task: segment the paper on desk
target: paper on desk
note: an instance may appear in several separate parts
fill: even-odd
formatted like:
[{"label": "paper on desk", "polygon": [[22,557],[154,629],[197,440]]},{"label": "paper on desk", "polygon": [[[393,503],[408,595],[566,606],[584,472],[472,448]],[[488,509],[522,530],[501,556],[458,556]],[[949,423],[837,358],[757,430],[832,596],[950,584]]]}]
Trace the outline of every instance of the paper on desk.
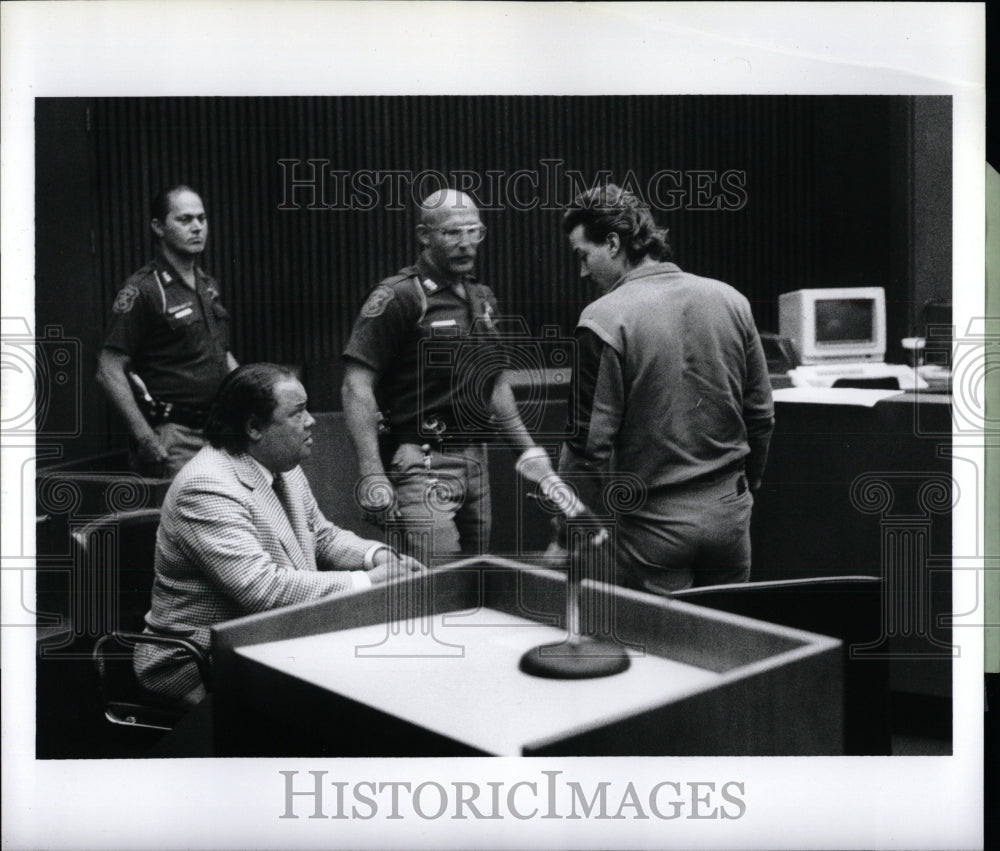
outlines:
[{"label": "paper on desk", "polygon": [[903,391],[896,389],[827,388],[807,387],[792,387],[772,391],[774,401],[817,404],[848,405],[867,407],[872,407],[880,401],[891,396],[900,395]]}]

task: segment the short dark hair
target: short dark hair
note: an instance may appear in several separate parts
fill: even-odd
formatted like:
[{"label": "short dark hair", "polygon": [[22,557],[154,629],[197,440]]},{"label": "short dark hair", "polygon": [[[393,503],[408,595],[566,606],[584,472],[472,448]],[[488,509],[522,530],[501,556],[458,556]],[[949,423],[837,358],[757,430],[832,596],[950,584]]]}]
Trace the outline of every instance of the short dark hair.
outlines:
[{"label": "short dark hair", "polygon": [[192,193],[201,197],[199,192],[186,184],[174,184],[160,191],[152,200],[150,206],[150,210],[151,218],[162,222],[165,221],[170,211],[172,197],[176,194],[186,191]]},{"label": "short dark hair", "polygon": [[611,183],[586,190],[579,194],[567,208],[563,218],[563,230],[567,235],[578,226],[583,224],[586,237],[590,242],[603,243],[610,232],[616,232],[630,262],[635,263],[647,257],[663,261],[673,258],[668,239],[668,229],[657,226],[647,205],[636,195]]},{"label": "short dark hair", "polygon": [[251,419],[256,419],[262,426],[269,423],[277,404],[274,394],[274,388],[280,381],[297,378],[291,368],[271,363],[252,363],[240,366],[227,375],[223,381],[210,407],[204,429],[205,436],[212,446],[237,452],[246,450],[249,444],[247,425]]}]

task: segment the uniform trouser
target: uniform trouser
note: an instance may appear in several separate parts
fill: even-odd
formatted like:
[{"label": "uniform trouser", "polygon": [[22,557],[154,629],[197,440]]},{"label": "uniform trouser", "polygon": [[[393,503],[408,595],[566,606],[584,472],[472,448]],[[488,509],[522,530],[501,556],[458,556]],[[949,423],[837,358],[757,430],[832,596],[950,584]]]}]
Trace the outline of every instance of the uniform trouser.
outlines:
[{"label": "uniform trouser", "polygon": [[491,508],[486,449],[483,444],[445,446],[430,451],[430,469],[425,468],[425,454],[417,444],[403,443],[395,451],[388,473],[396,493],[397,505],[401,518],[399,533],[403,540],[396,542],[398,547],[426,564],[439,563],[460,556],[480,555],[488,550],[491,527]]},{"label": "uniform trouser", "polygon": [[171,422],[166,422],[153,427],[155,432],[167,450],[168,456],[163,464],[155,467],[143,463],[139,458],[134,446],[130,453],[130,462],[133,470],[145,476],[156,478],[171,478],[205,445],[206,441],[202,430]]},{"label": "uniform trouser", "polygon": [[655,593],[667,593],[685,588],[748,581],[751,566],[750,521],[753,500],[743,473],[731,473],[716,481],[673,487],[658,493],[652,492],[639,510],[619,517],[615,527],[618,581],[630,587]]}]

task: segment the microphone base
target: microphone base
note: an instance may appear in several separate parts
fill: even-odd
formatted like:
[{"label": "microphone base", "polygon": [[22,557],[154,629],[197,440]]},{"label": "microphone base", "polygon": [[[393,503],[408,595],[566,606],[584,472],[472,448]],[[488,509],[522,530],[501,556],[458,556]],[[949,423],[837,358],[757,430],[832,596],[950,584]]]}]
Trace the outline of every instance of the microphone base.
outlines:
[{"label": "microphone base", "polygon": [[623,672],[630,667],[630,659],[624,648],[616,644],[590,639],[577,640],[538,646],[528,651],[521,657],[519,669],[528,675],[551,679],[585,679],[605,677]]}]

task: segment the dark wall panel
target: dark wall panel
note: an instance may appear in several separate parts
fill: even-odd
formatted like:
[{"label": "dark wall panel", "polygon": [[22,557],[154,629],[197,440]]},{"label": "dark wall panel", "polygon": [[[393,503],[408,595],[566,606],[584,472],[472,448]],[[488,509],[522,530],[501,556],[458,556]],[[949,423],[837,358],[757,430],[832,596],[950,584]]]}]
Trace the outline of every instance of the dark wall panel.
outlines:
[{"label": "dark wall panel", "polygon": [[[908,244],[912,255],[913,298],[910,321],[906,327],[907,333],[924,336],[928,333],[924,322],[934,319],[927,309],[933,303],[947,303],[949,322],[952,293],[952,186],[953,180],[951,135],[940,131],[940,127],[951,127],[952,105],[950,97],[916,98],[912,103],[912,123],[910,129],[913,151],[909,185],[913,186],[912,201],[912,232],[920,236]],[[961,327],[957,332],[961,334],[967,330]]]},{"label": "dark wall panel", "polygon": [[[480,249],[479,276],[496,290],[508,313],[522,316],[533,333],[554,324],[568,335],[590,294],[582,286],[560,228],[560,210],[577,190],[607,176],[641,191],[669,230],[677,261],[684,269],[730,282],[750,298],[760,328],[777,331],[777,294],[805,286],[877,284],[888,288],[893,333],[906,329],[914,298],[914,275],[935,279],[949,268],[946,256],[921,248],[921,220],[931,221],[937,243],[949,237],[950,205],[944,174],[933,168],[950,150],[950,107],[944,98],[703,96],[487,97],[139,98],[40,101],[54,120],[38,125],[39,222],[64,224],[39,228],[37,294],[50,316],[80,312],[81,301],[91,306],[83,343],[92,365],[115,289],[151,254],[148,205],[157,189],[174,182],[189,182],[203,193],[212,226],[204,266],[219,279],[234,317],[234,351],[241,361],[265,359],[324,367],[330,374],[324,407],[336,406],[335,365],[360,304],[373,283],[416,258],[413,201],[445,180],[468,189],[480,203],[489,234]],[[43,177],[61,170],[75,172],[91,194],[88,216],[59,216],[60,183]],[[91,271],[72,292],[52,259],[92,243]],[[86,108],[91,120],[67,142],[57,115]]]},{"label": "dark wall panel", "polygon": [[637,187],[654,204],[659,221],[670,226],[678,261],[687,269],[730,281],[752,298],[762,326],[775,325],[774,293],[807,282],[814,266],[810,212],[815,202],[812,174],[815,98],[649,97],[579,98],[561,97],[387,98],[280,98],[113,99],[94,101],[99,221],[97,227],[103,297],[110,299],[116,286],[150,254],[147,203],[158,187],[176,181],[189,182],[203,192],[213,227],[204,265],[221,280],[235,315],[235,344],[239,358],[304,362],[337,356],[362,298],[373,283],[415,257],[413,200],[440,185],[435,175],[465,181],[481,204],[490,235],[481,250],[480,276],[495,287],[509,312],[523,316],[533,330],[555,323],[568,333],[590,295],[581,289],[560,229],[560,209],[576,190],[606,175]]},{"label": "dark wall panel", "polygon": [[[97,258],[92,227],[96,184],[89,141],[89,124],[92,114],[85,99],[48,99],[36,101],[35,120],[36,135],[35,270],[36,281],[33,328],[26,317],[12,317],[20,327],[30,328],[41,341],[36,349],[36,387],[35,406],[39,465],[99,453],[120,436],[107,434],[104,399],[95,398],[93,376],[96,360],[95,334],[100,328],[107,305],[97,279]],[[31,281],[4,281],[11,289],[31,288]],[[18,418],[13,411],[5,410],[5,424]]]}]

